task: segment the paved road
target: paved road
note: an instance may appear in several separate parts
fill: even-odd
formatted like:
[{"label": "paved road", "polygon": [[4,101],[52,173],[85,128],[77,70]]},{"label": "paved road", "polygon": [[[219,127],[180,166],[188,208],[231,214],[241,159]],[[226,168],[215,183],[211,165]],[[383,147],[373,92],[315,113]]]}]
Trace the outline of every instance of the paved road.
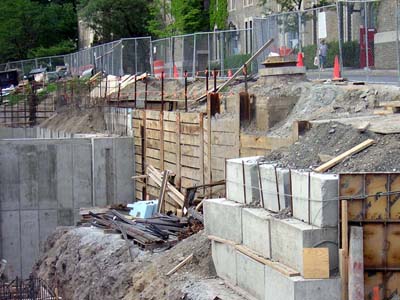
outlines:
[{"label": "paved road", "polygon": [[[372,70],[368,71],[368,76],[366,71],[362,70],[344,70],[341,75],[351,81],[361,81],[379,84],[399,85],[399,77],[396,70]],[[333,71],[332,69],[327,69],[322,72],[320,72],[313,70],[307,71],[307,77],[314,80],[317,79],[331,79]]]}]

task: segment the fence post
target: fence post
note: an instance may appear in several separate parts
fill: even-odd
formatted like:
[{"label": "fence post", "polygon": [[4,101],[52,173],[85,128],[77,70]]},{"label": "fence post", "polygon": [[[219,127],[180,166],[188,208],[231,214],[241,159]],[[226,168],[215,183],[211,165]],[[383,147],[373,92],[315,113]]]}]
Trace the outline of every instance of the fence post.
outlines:
[{"label": "fence post", "polygon": [[398,85],[400,86],[400,47],[399,36],[400,32],[399,23],[400,19],[399,16],[399,0],[396,0],[396,41],[397,59],[397,69],[398,75],[397,73],[398,79]]},{"label": "fence post", "polygon": [[211,57],[212,59],[211,54],[210,39],[210,33],[207,33],[207,39],[208,55],[208,70],[212,69],[211,68]]},{"label": "fence post", "polygon": [[196,50],[197,43],[196,42],[196,34],[194,34],[193,39],[194,37],[193,46],[193,62],[192,77],[195,78],[196,70],[196,55],[197,51]]},{"label": "fence post", "polygon": [[123,51],[124,47],[123,43],[124,39],[121,39],[121,43],[120,45],[121,49],[120,54],[120,76],[123,76],[124,75],[123,64]]},{"label": "fence post", "polygon": [[134,42],[135,58],[135,73],[136,75],[138,71],[137,70],[137,40],[135,37]]}]

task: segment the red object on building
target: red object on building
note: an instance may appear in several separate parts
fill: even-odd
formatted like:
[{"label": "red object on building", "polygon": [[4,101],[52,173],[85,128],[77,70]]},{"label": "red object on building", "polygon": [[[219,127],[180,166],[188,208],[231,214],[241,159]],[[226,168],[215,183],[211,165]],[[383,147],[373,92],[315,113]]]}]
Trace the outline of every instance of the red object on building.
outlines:
[{"label": "red object on building", "polygon": [[[376,32],[376,28],[368,28],[367,38],[368,40],[368,67],[374,67],[375,63],[374,62],[374,37]],[[361,28],[360,29],[360,67],[363,68],[367,67],[366,51],[365,28],[363,27]]]}]

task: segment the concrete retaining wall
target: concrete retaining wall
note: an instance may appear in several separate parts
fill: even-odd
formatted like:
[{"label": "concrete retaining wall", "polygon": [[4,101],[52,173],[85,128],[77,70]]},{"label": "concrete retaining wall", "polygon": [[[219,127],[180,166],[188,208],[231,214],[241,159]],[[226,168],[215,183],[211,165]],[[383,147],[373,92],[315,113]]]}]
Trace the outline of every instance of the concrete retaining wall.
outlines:
[{"label": "concrete retaining wall", "polygon": [[38,257],[43,243],[56,226],[74,225],[79,217],[78,212],[80,207],[86,207],[116,203],[125,203],[134,201],[134,184],[131,179],[134,174],[134,153],[133,138],[93,138],[91,139],[34,139],[4,140],[0,141],[0,256],[8,261],[8,274],[11,278],[17,275],[27,277],[31,271],[32,265]]},{"label": "concrete retaining wall", "polygon": [[35,138],[36,136],[36,128],[18,128],[4,127],[0,127],[0,140],[3,139],[14,139],[19,138],[17,139],[28,138]]}]

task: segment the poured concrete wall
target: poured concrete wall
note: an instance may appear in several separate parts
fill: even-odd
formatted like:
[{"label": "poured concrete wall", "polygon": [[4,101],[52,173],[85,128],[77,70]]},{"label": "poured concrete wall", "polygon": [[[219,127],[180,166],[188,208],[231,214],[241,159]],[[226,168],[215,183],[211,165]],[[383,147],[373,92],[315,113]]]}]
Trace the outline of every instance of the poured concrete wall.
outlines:
[{"label": "poured concrete wall", "polygon": [[134,201],[134,185],[130,177],[134,175],[134,153],[133,140],[129,138],[80,138],[78,139],[34,139],[0,140],[0,256],[8,261],[8,276],[13,277],[17,275],[27,277],[31,271],[33,264],[38,257],[43,243],[56,226],[74,225],[79,218],[79,207],[100,206],[115,203],[125,203]]}]

